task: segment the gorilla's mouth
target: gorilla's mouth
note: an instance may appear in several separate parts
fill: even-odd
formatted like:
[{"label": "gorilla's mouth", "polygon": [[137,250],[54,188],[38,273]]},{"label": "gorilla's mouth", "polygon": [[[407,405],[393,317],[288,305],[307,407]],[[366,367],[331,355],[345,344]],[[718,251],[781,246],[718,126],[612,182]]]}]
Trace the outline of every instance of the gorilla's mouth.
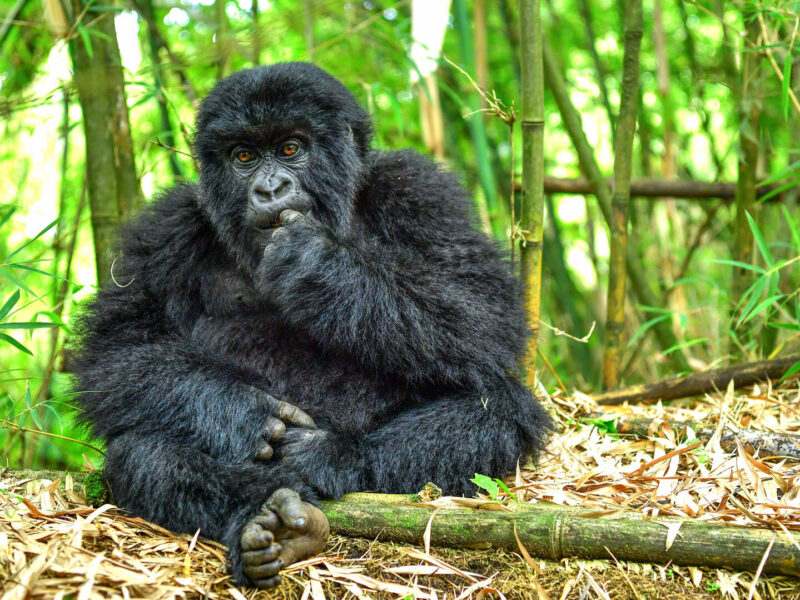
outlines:
[{"label": "gorilla's mouth", "polygon": [[266,216],[260,220],[254,225],[256,229],[263,231],[267,231],[278,227],[282,225],[280,214],[272,216]]}]

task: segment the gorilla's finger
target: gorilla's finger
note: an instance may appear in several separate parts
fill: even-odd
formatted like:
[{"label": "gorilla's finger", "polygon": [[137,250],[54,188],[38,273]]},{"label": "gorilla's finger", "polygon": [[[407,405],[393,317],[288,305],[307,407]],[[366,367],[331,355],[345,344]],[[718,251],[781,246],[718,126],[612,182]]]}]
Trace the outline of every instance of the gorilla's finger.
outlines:
[{"label": "gorilla's finger", "polygon": [[303,218],[303,214],[293,210],[285,210],[280,213],[280,219],[282,224],[289,224],[299,219]]},{"label": "gorilla's finger", "polygon": [[244,570],[248,578],[254,581],[259,580],[277,575],[284,566],[284,562],[281,558],[273,561],[257,565],[246,566]]},{"label": "gorilla's finger", "polygon": [[243,564],[248,566],[252,565],[255,566],[274,561],[278,558],[282,549],[282,545],[273,543],[265,549],[261,550],[243,552],[241,556]]},{"label": "gorilla's finger", "polygon": [[276,575],[272,577],[255,581],[254,580],[254,585],[260,588],[270,588],[278,586],[282,580],[280,575]]},{"label": "gorilla's finger", "polygon": [[266,501],[261,508],[261,513],[252,519],[250,523],[256,523],[262,528],[271,532],[274,532],[280,525],[279,517],[273,512],[266,507]]},{"label": "gorilla's finger", "polygon": [[268,417],[266,427],[266,432],[268,439],[273,440],[278,438],[283,435],[286,431],[286,426],[283,421],[277,418],[273,417]]},{"label": "gorilla's finger", "polygon": [[299,408],[287,402],[281,401],[271,397],[272,403],[272,409],[279,419],[290,425],[298,427],[316,428],[316,425],[312,417]]},{"label": "gorilla's finger", "polygon": [[243,552],[247,552],[253,550],[259,550],[271,546],[274,540],[274,537],[271,531],[264,529],[257,524],[251,521],[245,528],[240,539],[240,545]]},{"label": "gorilla's finger", "polygon": [[269,461],[272,457],[274,453],[274,450],[270,444],[263,442],[257,451],[256,455],[256,459],[264,461]]},{"label": "gorilla's finger", "polygon": [[300,496],[294,491],[288,488],[281,488],[274,492],[266,504],[269,509],[278,515],[284,525],[288,528],[294,530],[303,530],[308,521],[308,518]]},{"label": "gorilla's finger", "polygon": [[280,237],[288,235],[286,229],[282,227],[278,227],[273,229],[270,238],[270,243],[267,247],[267,250],[276,242],[278,241]]}]

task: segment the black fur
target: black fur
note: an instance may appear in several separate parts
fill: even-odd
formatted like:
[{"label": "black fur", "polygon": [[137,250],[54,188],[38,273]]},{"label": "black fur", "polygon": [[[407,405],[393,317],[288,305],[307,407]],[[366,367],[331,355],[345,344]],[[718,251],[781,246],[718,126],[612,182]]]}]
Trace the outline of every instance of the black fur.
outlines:
[{"label": "black fur", "polygon": [[[286,63],[236,73],[216,86],[199,111],[196,148],[200,163],[200,184],[174,187],[123,230],[114,283],[102,290],[81,319],[82,343],[76,366],[79,402],[96,435],[108,440],[106,472],[116,501],[131,512],[178,531],[201,532],[228,545],[236,580],[245,582],[238,554],[241,529],[275,488],[291,487],[309,502],[351,491],[413,492],[432,480],[450,494],[471,494],[473,473],[499,476],[513,469],[520,458],[540,450],[550,423],[546,414],[513,375],[527,335],[517,285],[495,244],[474,229],[470,198],[451,175],[411,151],[384,153],[369,150],[370,120],[348,91],[330,75],[308,64]],[[248,189],[230,171],[230,147],[238,140],[267,145],[281,131],[294,128],[308,132],[308,168],[298,173],[299,183],[314,203],[309,215],[285,226],[280,239],[266,244],[243,222]],[[290,428],[277,442],[276,454],[268,463],[254,459],[270,413],[263,392],[299,406],[314,418],[319,429]]]}]

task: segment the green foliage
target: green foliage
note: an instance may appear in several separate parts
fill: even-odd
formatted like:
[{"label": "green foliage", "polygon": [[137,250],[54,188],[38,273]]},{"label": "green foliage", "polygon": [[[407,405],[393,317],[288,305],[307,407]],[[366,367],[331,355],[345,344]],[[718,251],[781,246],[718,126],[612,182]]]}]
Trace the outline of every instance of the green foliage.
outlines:
[{"label": "green foliage", "polygon": [[[765,59],[742,99],[735,51],[745,24],[737,3],[718,3],[721,14],[690,2],[660,3],[667,55],[659,57],[650,34],[642,42],[638,135],[634,147],[634,176],[736,182],[741,106],[755,101],[761,109],[762,185],[772,185],[748,220],[757,250],[752,264],[732,261],[734,208],[715,201],[631,200],[629,241],[662,301],[655,306],[628,305],[623,377],[627,382],[671,375],[664,356],[680,351],[707,366],[727,356],[729,336],[753,359],[797,348],[800,337],[800,203],[800,120],[791,95],[797,78],[796,1],[756,2],[769,37],[756,52],[772,52],[777,68]],[[83,177],[86,168],[80,110],[69,80],[69,55],[44,22],[43,3],[27,1],[0,38],[0,228],[0,416],[16,425],[82,439],[67,407],[68,375],[59,371],[64,343],[70,337],[72,294],[85,294],[94,282],[94,255]],[[191,145],[196,104],[217,82],[217,43],[232,42],[231,69],[285,60],[312,60],[344,81],[374,117],[376,146],[385,149],[411,147],[425,152],[419,107],[419,89],[410,83],[411,3],[388,0],[317,1],[308,15],[296,0],[261,1],[256,23],[251,0],[231,0],[225,5],[228,27],[221,27],[212,2],[154,3],[155,37],[131,8],[143,9],[141,0],[124,6],[93,4],[71,34],[92,55],[100,40],[94,19],[116,14],[138,175],[147,198],[182,178],[196,178]],[[543,319],[559,331],[541,328],[540,348],[566,385],[590,390],[598,383],[608,259],[607,230],[593,196],[557,195],[550,199],[545,233]],[[617,0],[543,2],[544,29],[559,58],[600,168],[611,174],[613,152],[612,122],[619,108],[624,3]],[[476,213],[485,229],[490,212],[502,217],[490,227],[505,248],[509,231],[510,173],[520,182],[521,127],[512,136],[503,120],[476,111],[481,98],[467,77],[444,61],[436,74],[441,100],[447,164],[475,194]],[[444,54],[474,78],[478,57],[488,64],[488,86],[506,105],[519,104],[519,33],[516,1],[486,2],[486,57],[474,56],[475,5],[469,0],[456,2],[444,42]],[[7,458],[18,465],[56,467],[81,465],[85,448],[67,440],[14,432],[0,428],[0,442]],[[561,178],[581,175],[551,95],[545,94],[545,171]],[[652,334],[653,326],[672,321],[680,341],[671,348],[658,347]],[[730,296],[732,266],[746,269],[752,280],[742,298]],[[645,10],[644,31],[654,31],[656,11]],[[0,0],[0,14],[10,15],[18,0]],[[669,72],[669,86],[660,88],[659,71]],[[588,334],[593,322],[601,324],[587,340],[574,341]],[[614,424],[592,423],[609,433]],[[69,90],[65,120],[63,91]],[[62,157],[64,132],[70,141]],[[73,254],[69,249],[73,233],[77,240]]]},{"label": "green foliage", "polygon": [[507,485],[502,480],[482,475],[476,473],[474,477],[470,481],[474,483],[482,490],[489,495],[492,500],[496,501],[500,501],[499,495],[501,490],[505,493],[506,497],[516,501],[516,497],[511,492]]}]

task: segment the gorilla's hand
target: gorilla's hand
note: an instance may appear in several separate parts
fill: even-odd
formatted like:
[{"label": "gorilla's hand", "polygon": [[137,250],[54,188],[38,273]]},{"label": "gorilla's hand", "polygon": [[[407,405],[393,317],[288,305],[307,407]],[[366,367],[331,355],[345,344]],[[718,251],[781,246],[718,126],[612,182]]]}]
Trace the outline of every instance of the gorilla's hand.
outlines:
[{"label": "gorilla's hand", "polygon": [[270,410],[271,414],[267,419],[261,443],[256,453],[256,459],[266,461],[271,459],[273,455],[273,445],[277,439],[284,435],[288,427],[297,427],[306,430],[313,430],[316,426],[314,420],[306,413],[299,408],[287,402],[281,401],[266,393],[253,387],[254,392],[259,394]]},{"label": "gorilla's hand", "polygon": [[325,304],[332,300],[326,297],[320,298],[312,295],[325,295],[325,291],[321,284],[339,268],[341,244],[331,229],[312,216],[307,216],[292,210],[284,210],[280,215],[280,225],[274,228],[263,252],[261,263],[258,269],[257,286],[266,297],[273,301],[283,310],[290,321],[303,317],[304,312],[318,313],[320,304]]},{"label": "gorilla's hand", "polygon": [[286,566],[314,555],[322,551],[329,536],[329,525],[326,517],[319,509],[310,504],[302,502],[299,495],[291,489],[281,488],[274,492],[262,507],[260,513],[244,526],[240,540],[242,565],[244,573],[253,584],[263,588],[274,587],[280,583],[279,571]]}]

